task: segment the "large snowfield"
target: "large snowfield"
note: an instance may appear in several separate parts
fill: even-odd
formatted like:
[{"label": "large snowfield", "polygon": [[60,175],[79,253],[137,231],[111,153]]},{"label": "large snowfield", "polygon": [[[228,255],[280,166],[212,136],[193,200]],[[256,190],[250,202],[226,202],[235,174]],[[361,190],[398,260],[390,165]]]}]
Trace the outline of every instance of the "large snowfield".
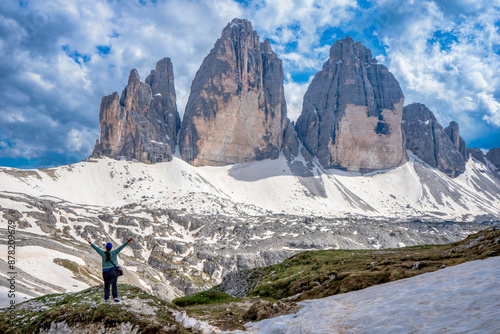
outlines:
[{"label": "large snowfield", "polygon": [[368,217],[403,219],[411,217],[433,216],[449,220],[472,220],[474,216],[487,214],[500,215],[500,198],[498,181],[488,170],[486,166],[470,159],[465,173],[454,179],[450,178],[439,171],[425,166],[415,158],[401,166],[393,169],[367,174],[322,169],[318,163],[310,170],[303,166],[302,161],[295,161],[296,168],[281,155],[278,159],[216,167],[194,167],[176,157],[172,161],[150,165],[104,158],[50,169],[30,170],[26,171],[0,167],[0,191],[26,194],[37,197],[47,196],[77,204],[114,207],[135,203],[150,207],[164,207],[187,210],[187,212],[202,214],[232,214],[231,209],[254,214],[273,213],[304,216],[343,217],[357,215]]},{"label": "large snowfield", "polygon": [[305,306],[298,313],[265,320],[247,325],[248,333],[273,334],[287,334],[360,333],[500,333],[500,257],[494,257],[489,259],[469,262],[430,273],[357,291],[316,300],[305,301],[300,303]]}]

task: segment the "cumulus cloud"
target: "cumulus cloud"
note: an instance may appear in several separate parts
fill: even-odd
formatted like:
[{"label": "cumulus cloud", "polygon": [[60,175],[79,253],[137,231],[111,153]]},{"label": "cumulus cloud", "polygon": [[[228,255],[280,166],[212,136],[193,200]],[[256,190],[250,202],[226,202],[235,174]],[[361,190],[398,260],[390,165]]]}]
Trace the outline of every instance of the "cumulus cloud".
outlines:
[{"label": "cumulus cloud", "polygon": [[161,57],[170,57],[173,61],[178,109],[182,116],[188,98],[191,82],[203,59],[207,55],[226,24],[236,17],[249,18],[261,39],[270,38],[272,47],[282,60],[285,73],[285,91],[290,119],[295,120],[301,112],[303,96],[312,77],[327,59],[332,42],[348,34],[370,47],[379,60],[386,64],[400,82],[408,102],[415,101],[426,103],[444,126],[452,119],[459,122],[467,141],[485,134],[485,126],[491,132],[498,131],[499,122],[500,80],[496,74],[500,72],[500,40],[499,33],[500,1],[474,0],[409,1],[389,0],[372,1],[278,0],[232,1],[228,0],[100,1],[96,0],[78,1],[48,0],[31,2],[0,1],[0,101],[0,156],[43,160],[44,156],[59,159],[60,163],[74,162],[88,157],[99,134],[98,116],[101,97],[124,89],[130,69],[136,68],[143,80]]},{"label": "cumulus cloud", "polygon": [[0,3],[0,97],[3,103],[0,107],[0,140],[9,140],[9,146],[1,147],[1,156],[20,157],[29,159],[41,157],[49,150],[71,157],[63,157],[61,163],[75,162],[89,155],[99,134],[98,113],[101,98],[116,91],[120,93],[126,84],[129,71],[136,67],[143,80],[158,60],[166,56],[171,57],[174,65],[178,109],[182,113],[188,97],[191,81],[203,58],[213,46],[222,29],[232,18],[241,16],[241,10],[238,4],[230,0],[192,1],[171,0],[159,2],[104,2],[95,0],[81,1],[50,0],[42,2],[21,2],[5,1]]},{"label": "cumulus cloud", "polygon": [[285,97],[287,105],[287,110],[288,118],[292,121],[296,121],[301,114],[302,108],[303,97],[313,77],[311,76],[308,81],[304,83],[300,83],[294,82],[289,72],[286,77],[284,85],[285,93]]},{"label": "cumulus cloud", "polygon": [[387,46],[387,55],[385,59],[389,64],[389,68],[400,82],[406,96],[406,102],[421,102],[427,104],[444,127],[452,120],[458,121],[466,140],[473,141],[485,125],[484,121],[489,122],[487,126],[498,127],[499,112],[498,103],[500,96],[500,81],[496,73],[500,72],[500,57],[499,53],[500,39],[498,19],[500,15],[500,8],[494,7],[484,10],[486,1],[461,1],[445,7],[442,2],[426,1],[412,4],[393,13],[394,19],[399,25],[399,34],[381,30],[382,38]]}]

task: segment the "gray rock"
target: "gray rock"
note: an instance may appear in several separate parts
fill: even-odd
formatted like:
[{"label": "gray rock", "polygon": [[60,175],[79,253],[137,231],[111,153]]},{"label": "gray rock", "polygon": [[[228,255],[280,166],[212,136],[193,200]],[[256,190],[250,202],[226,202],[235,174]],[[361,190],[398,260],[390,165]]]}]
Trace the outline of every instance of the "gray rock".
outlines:
[{"label": "gray rock", "polygon": [[146,82],[142,82],[136,70],[132,70],[129,75],[128,84],[119,97],[116,92],[102,99],[99,120],[101,131],[100,142],[97,142],[92,157],[107,156],[114,158],[125,158],[131,160],[135,159],[142,162],[151,163],[171,160],[175,147],[178,129],[180,128],[180,118],[177,111],[172,63],[168,57],[157,62],[156,67],[147,78]]},{"label": "gray rock", "polygon": [[262,43],[248,20],[235,19],[225,27],[210,53],[204,60],[193,81],[181,128],[179,144],[182,158],[193,165],[219,165],[252,161],[278,157],[283,145],[283,135],[287,125],[286,108],[284,95],[282,62],[272,50],[268,39]]},{"label": "gray rock", "polygon": [[289,162],[293,160],[293,157],[297,157],[299,152],[299,142],[296,131],[295,130],[294,124],[288,120],[287,127],[284,134],[284,144],[283,151],[285,156]]},{"label": "gray rock", "polygon": [[483,163],[487,163],[485,161],[485,156],[483,152],[483,151],[476,147],[469,150],[470,157],[471,156],[477,160]]},{"label": "gray rock", "polygon": [[223,278],[221,283],[215,288],[218,290],[224,292],[234,297],[243,298],[241,297],[246,297],[247,293],[255,287],[262,275],[258,270],[246,270],[242,271],[233,271],[229,273]]},{"label": "gray rock", "polygon": [[491,148],[486,155],[486,158],[494,165],[500,170],[500,148]]},{"label": "gray rock", "polygon": [[[456,177],[465,171],[465,161],[464,157],[457,147],[452,141],[448,133],[439,124],[433,113],[425,105],[418,103],[413,103],[403,108],[403,119],[402,126],[406,141],[406,148],[429,165],[438,169],[452,177]],[[454,135],[458,135],[458,126],[455,131],[452,124],[448,130],[448,132]],[[457,138],[458,146],[460,148],[460,142]]]},{"label": "gray rock", "polygon": [[297,121],[296,129],[299,137],[308,151],[317,157],[324,168],[338,168],[357,171],[384,169],[398,166],[408,160],[404,149],[401,128],[402,112],[404,97],[398,82],[385,66],[377,64],[370,51],[359,42],[355,42],[349,36],[334,43],[330,50],[330,56],[320,72],[316,74],[304,97],[302,113]]},{"label": "gray rock", "polygon": [[449,123],[449,126],[444,129],[455,146],[456,149],[461,153],[464,158],[465,161],[467,161],[469,157],[469,152],[466,146],[465,142],[461,136],[460,138],[459,129],[459,124],[453,121]]}]

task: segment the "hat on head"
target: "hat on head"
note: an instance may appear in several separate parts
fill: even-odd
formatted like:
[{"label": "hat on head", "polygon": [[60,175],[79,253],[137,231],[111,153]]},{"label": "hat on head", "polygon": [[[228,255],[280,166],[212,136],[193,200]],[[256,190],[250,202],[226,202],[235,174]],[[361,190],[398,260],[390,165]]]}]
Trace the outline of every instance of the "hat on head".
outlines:
[{"label": "hat on head", "polygon": [[111,249],[112,247],[112,243],[107,243],[106,245],[106,249]]}]

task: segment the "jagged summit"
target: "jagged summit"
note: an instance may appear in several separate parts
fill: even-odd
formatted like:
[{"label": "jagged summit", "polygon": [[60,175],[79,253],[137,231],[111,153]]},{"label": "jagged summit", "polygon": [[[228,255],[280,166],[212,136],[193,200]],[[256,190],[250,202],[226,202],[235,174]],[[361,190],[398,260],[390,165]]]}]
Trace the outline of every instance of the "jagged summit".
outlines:
[{"label": "jagged summit", "polygon": [[401,122],[404,97],[398,82],[385,66],[377,64],[370,51],[359,42],[355,42],[348,35],[347,38],[336,41],[330,49],[330,57],[313,79],[304,97],[302,113],[297,121],[296,130],[306,149],[318,158],[322,165],[327,168],[338,168],[350,170],[370,170],[385,169],[401,165],[407,161],[402,139]]},{"label": "jagged summit", "polygon": [[282,147],[284,132],[287,124],[286,107],[284,95],[282,62],[272,50],[269,41],[259,42],[259,38],[248,19],[235,19],[225,27],[210,53],[204,60],[193,81],[181,128],[179,144],[182,158],[194,165],[219,165],[251,161],[277,157]]},{"label": "jagged summit", "polygon": [[418,103],[413,103],[403,108],[403,122],[402,126],[406,140],[406,148],[411,151],[417,156],[429,165],[438,169],[452,177],[456,177],[465,171],[466,159],[462,153],[461,145],[466,146],[459,134],[458,129],[458,124],[452,122],[448,128],[444,129],[440,125],[432,112],[424,104]]},{"label": "jagged summit", "polygon": [[102,99],[99,117],[101,132],[100,142],[96,143],[92,156],[106,156],[114,158],[122,158],[149,163],[165,161],[170,161],[175,148],[177,133],[180,126],[180,118],[177,110],[174,83],[173,67],[170,58],[165,58],[157,62],[155,70],[142,82],[136,69],[131,69],[127,85],[119,98],[117,91]]}]

